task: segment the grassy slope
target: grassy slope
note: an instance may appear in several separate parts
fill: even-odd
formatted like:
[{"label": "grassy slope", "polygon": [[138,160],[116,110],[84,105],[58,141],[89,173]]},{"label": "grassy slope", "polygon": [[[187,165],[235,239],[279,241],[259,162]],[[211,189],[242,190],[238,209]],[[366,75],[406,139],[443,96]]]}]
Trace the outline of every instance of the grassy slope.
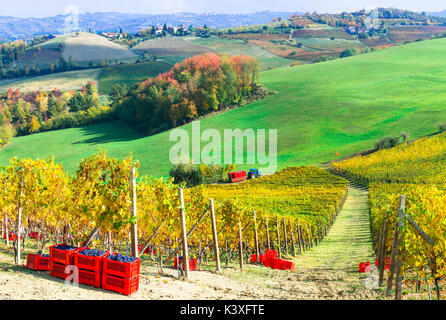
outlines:
[{"label": "grassy slope", "polygon": [[97,64],[101,63],[103,58],[107,63],[111,59],[113,64],[115,61],[130,62],[134,62],[139,57],[125,47],[121,45],[114,43],[106,38],[98,35],[84,32],[82,32],[77,35],[71,34],[64,36],[64,45],[63,56],[66,61],[69,61],[70,57],[79,65],[84,66],[88,66],[90,62]]},{"label": "grassy slope", "polygon": [[369,213],[367,204],[368,198],[368,192],[349,186],[348,194],[344,205],[329,233],[322,243],[294,259],[295,264],[297,268],[307,267],[330,268],[350,268],[366,261],[374,261],[374,254],[372,244],[372,239],[370,230]]},{"label": "grassy slope", "polygon": [[[264,84],[279,93],[262,101],[200,121],[202,128],[278,128],[278,155],[279,168],[289,165],[314,164],[334,159],[336,150],[343,156],[372,147],[376,140],[390,134],[398,135],[402,131],[406,131],[414,138],[431,133],[437,129],[437,124],[446,120],[446,94],[443,89],[446,82],[446,38],[410,44],[362,55],[323,63],[267,71],[263,73],[261,79]],[[145,138],[136,135],[130,128],[120,127],[115,124],[100,124],[93,126],[46,133],[13,139],[10,145],[0,152],[0,164],[5,164],[11,156],[42,157],[55,154],[56,160],[62,162],[72,172],[79,160],[95,151],[101,146],[109,150],[111,155],[122,156],[129,150],[141,161],[143,172],[155,175],[165,175],[171,166],[168,159],[168,152],[173,143],[169,141],[169,132]],[[190,124],[183,127],[190,130]]]},{"label": "grassy slope", "polygon": [[173,66],[169,64],[161,61],[159,62],[154,62],[134,64],[126,64],[113,66],[109,66],[102,68],[99,80],[99,89],[102,94],[109,94],[113,85],[118,84],[125,84],[129,86],[133,85],[134,83],[142,81],[148,78],[153,77],[168,70]]}]

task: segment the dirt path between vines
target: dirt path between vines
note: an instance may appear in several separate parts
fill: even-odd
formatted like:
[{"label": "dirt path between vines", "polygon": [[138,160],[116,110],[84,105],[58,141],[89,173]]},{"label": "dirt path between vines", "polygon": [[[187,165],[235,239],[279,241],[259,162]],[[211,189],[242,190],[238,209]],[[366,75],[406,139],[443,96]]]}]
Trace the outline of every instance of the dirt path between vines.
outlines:
[{"label": "dirt path between vines", "polygon": [[[373,257],[367,209],[367,192],[350,185],[345,204],[329,234],[321,245],[293,259],[296,265],[294,272],[277,270],[260,266],[248,264],[242,273],[234,263],[224,267],[221,276],[215,273],[212,266],[205,266],[203,271],[192,271],[190,281],[183,281],[176,279],[177,273],[173,268],[165,267],[163,275],[158,274],[157,266],[147,257],[143,257],[139,291],[130,297],[80,284],[78,288],[65,285],[63,280],[50,277],[49,272],[37,272],[28,270],[22,266],[14,266],[12,250],[7,248],[2,240],[0,247],[0,299],[71,299],[75,300],[86,299],[177,299],[181,300],[208,299],[227,299],[231,300],[246,299],[358,299],[375,299],[379,293],[365,288],[364,280],[368,275],[360,274],[357,270],[358,263],[362,261],[372,261]],[[32,252],[28,248],[23,256],[25,261],[27,253]]]}]

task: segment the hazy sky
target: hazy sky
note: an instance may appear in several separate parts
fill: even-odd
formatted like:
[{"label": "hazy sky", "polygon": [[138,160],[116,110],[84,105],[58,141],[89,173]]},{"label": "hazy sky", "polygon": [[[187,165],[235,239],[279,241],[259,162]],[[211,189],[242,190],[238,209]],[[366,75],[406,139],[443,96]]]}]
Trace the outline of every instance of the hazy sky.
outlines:
[{"label": "hazy sky", "polygon": [[416,0],[303,0],[297,1],[287,0],[190,0],[94,0],[13,0],[0,7],[0,15],[22,17],[43,17],[63,14],[66,6],[73,4],[79,8],[80,13],[91,12],[108,12],[112,11],[130,13],[144,13],[148,14],[186,12],[244,13],[267,10],[274,11],[314,11],[331,13],[335,12],[352,11],[369,7],[393,7],[419,11],[438,11],[446,9],[446,2],[438,0],[426,0],[422,1]]}]

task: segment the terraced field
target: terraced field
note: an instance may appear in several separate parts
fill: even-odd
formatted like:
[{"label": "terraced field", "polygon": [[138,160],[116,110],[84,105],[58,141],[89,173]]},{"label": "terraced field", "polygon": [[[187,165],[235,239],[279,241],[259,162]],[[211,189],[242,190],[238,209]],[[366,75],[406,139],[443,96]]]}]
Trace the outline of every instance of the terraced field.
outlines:
[{"label": "terraced field", "polygon": [[426,39],[434,35],[442,34],[446,32],[446,26],[396,26],[394,27],[389,27],[389,39],[394,42],[401,43],[408,41],[414,41],[420,39]]},{"label": "terraced field", "polygon": [[293,35],[293,37],[298,38],[329,38],[334,37],[339,39],[354,40],[354,37],[345,32],[344,29],[338,28],[306,28],[302,29],[294,30]]},{"label": "terraced field", "polygon": [[259,60],[262,70],[277,68],[288,66],[294,61],[292,60],[283,58],[268,51],[254,44],[242,40],[232,39],[224,39],[214,37],[210,38],[202,38],[190,39],[189,41],[194,44],[207,47],[214,51],[231,55],[248,55],[256,58]]},{"label": "terraced field", "polygon": [[179,62],[184,59],[195,55],[202,54],[207,52],[211,52],[212,50],[204,46],[198,45],[200,44],[195,44],[182,38],[174,37],[168,37],[164,38],[159,38],[152,40],[148,40],[139,44],[134,48],[139,52],[144,53],[152,56],[155,55],[162,58],[165,61],[172,64]]}]

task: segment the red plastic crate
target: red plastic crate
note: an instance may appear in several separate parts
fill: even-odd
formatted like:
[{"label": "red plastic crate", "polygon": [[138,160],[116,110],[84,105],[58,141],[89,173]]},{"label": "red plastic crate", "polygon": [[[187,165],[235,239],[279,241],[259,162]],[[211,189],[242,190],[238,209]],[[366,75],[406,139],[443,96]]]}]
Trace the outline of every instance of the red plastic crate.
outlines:
[{"label": "red plastic crate", "polygon": [[36,270],[36,268],[35,263],[37,259],[36,258],[37,255],[35,254],[28,254],[27,259],[26,267],[27,269]]},{"label": "red plastic crate", "polygon": [[101,288],[101,283],[102,273],[99,271],[95,271],[85,270],[79,269],[79,278],[78,280],[80,284],[84,284],[93,286],[97,288]]},{"label": "red plastic crate", "polygon": [[50,258],[48,257],[39,256],[37,267],[39,271],[50,271]]},{"label": "red plastic crate", "polygon": [[[112,260],[107,257],[103,258],[103,273],[120,277],[125,278],[132,278],[139,275],[140,269],[140,258],[136,258],[136,260],[130,263],[124,263]],[[115,255],[114,253],[110,255]]]},{"label": "red plastic crate", "polygon": [[70,276],[71,272],[66,274],[65,271],[66,265],[53,262],[50,263],[51,266],[50,271],[50,275],[53,277],[64,279],[64,280]]},{"label": "red plastic crate", "polygon": [[[152,248],[150,245],[148,248],[147,247],[143,253],[150,254],[151,254],[151,250]],[[142,245],[138,245],[138,250],[139,252],[142,248]],[[153,255],[156,255],[156,249],[153,249],[152,252]]]},{"label": "red plastic crate", "polygon": [[122,278],[114,276],[109,274],[103,273],[102,276],[102,289],[107,290],[114,291],[128,296],[138,291],[139,287],[139,275],[131,278]]},{"label": "red plastic crate", "polygon": [[282,270],[283,261],[282,259],[274,258],[271,268],[272,267],[273,269]]},{"label": "red plastic crate", "polygon": [[190,262],[190,271],[196,271],[197,267],[197,260],[195,259],[191,259]]},{"label": "red plastic crate", "polygon": [[[17,239],[17,234],[13,233],[10,233],[9,236],[9,241],[16,241]],[[3,237],[3,239],[6,239],[6,233]],[[21,235],[20,237],[21,241],[23,238]]]},{"label": "red plastic crate", "polygon": [[370,272],[371,268],[370,262],[363,262],[359,264],[359,272],[362,273],[366,272]]},{"label": "red plastic crate", "polygon": [[294,263],[291,261],[289,261],[283,260],[282,265],[282,270],[289,270],[294,271]]},{"label": "red plastic crate", "polygon": [[263,264],[267,267],[272,267],[274,259],[275,259],[274,257],[267,255],[265,257],[264,255]]},{"label": "red plastic crate", "polygon": [[50,269],[50,258],[48,257],[44,257],[40,255],[36,254],[28,254],[26,268],[33,270],[40,271],[49,271]]},{"label": "red plastic crate", "polygon": [[[257,261],[257,256],[256,254],[252,254],[251,257],[251,261],[252,263],[256,263]],[[264,255],[259,255],[258,258],[259,263],[262,263],[264,258]]]},{"label": "red plastic crate", "polygon": [[97,272],[101,272],[102,271],[102,267],[103,259],[109,254],[108,250],[104,255],[100,256],[97,256],[93,257],[84,255],[79,253],[80,251],[85,250],[89,250],[89,248],[84,248],[81,250],[79,250],[74,253],[74,265],[80,269],[83,269]]},{"label": "red plastic crate", "polygon": [[[194,259],[190,259],[189,262],[189,270],[191,271],[195,271],[197,267],[197,261],[194,257]],[[177,269],[178,261],[177,263],[177,259],[175,256],[174,263],[174,268]],[[181,263],[182,260],[183,259],[179,259]]]},{"label": "red plastic crate", "polygon": [[50,258],[52,262],[58,263],[66,265],[74,265],[74,253],[80,250],[85,249],[83,248],[77,248],[70,250],[63,250],[55,249],[54,247],[58,245],[67,245],[65,244],[58,244],[50,246]]},{"label": "red plastic crate", "polygon": [[270,249],[266,249],[265,255],[268,256],[270,256],[274,258],[277,258],[278,254],[276,250]]},{"label": "red plastic crate", "polygon": [[371,271],[371,264],[370,262],[366,262],[364,266],[364,272],[368,273],[369,272]]},{"label": "red plastic crate", "polygon": [[40,237],[39,237],[39,233],[37,232],[29,232],[29,237],[33,239],[38,239],[38,237],[40,240],[43,239],[43,235],[41,233]]}]

